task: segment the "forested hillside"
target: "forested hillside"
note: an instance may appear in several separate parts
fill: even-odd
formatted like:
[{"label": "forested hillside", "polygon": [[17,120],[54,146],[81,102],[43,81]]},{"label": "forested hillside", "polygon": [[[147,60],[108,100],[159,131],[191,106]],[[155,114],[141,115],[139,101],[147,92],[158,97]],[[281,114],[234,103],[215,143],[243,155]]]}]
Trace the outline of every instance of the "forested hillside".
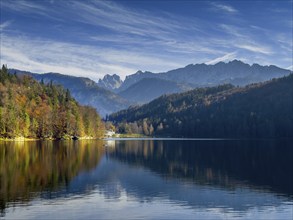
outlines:
[{"label": "forested hillside", "polygon": [[180,136],[189,137],[293,137],[293,109],[292,105],[293,99],[293,74],[289,76],[269,81],[264,83],[252,84],[245,87],[234,87],[231,85],[225,85],[207,88],[200,88],[179,94],[165,95],[149,103],[142,106],[133,107],[110,115],[109,120],[118,125],[119,131],[129,133],[138,131],[148,135],[160,135],[176,137]]},{"label": "forested hillside", "polygon": [[19,137],[34,138],[54,138],[58,139],[62,138],[79,137],[103,137],[104,126],[99,116],[94,108],[80,105],[71,96],[69,90],[65,90],[60,86],[56,86],[51,83],[45,84],[42,82],[38,82],[26,75],[18,76],[15,74],[9,74],[7,68],[3,65],[0,74],[0,137],[5,138],[15,138]]}]

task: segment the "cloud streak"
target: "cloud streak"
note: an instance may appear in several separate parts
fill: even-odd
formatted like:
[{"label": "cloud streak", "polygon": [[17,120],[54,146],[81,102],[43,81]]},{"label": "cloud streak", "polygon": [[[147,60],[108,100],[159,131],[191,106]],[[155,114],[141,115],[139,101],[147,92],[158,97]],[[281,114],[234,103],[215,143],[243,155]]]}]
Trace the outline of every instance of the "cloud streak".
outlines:
[{"label": "cloud streak", "polygon": [[236,13],[239,11],[237,10],[233,7],[227,4],[224,4],[216,2],[212,2],[211,4],[215,9],[220,10],[227,13]]},{"label": "cloud streak", "polygon": [[232,60],[236,58],[237,52],[235,51],[236,52],[232,52],[225,55],[211,60],[207,62],[204,62],[208,65],[215,64],[219,62],[228,61]]},{"label": "cloud streak", "polygon": [[125,50],[107,49],[69,43],[39,40],[33,40],[26,38],[9,37],[3,34],[1,41],[1,62],[11,65],[12,67],[36,72],[59,72],[71,75],[80,76],[86,76],[91,78],[97,80],[107,73],[113,74],[118,73],[124,77],[129,74],[136,72],[141,67],[147,68],[151,66],[153,71],[164,71],[182,66],[184,63],[171,61],[168,57],[161,56],[154,57],[144,53],[132,52]]},{"label": "cloud streak", "polygon": [[0,30],[1,32],[6,28],[11,25],[12,21],[6,21],[0,24]]},{"label": "cloud streak", "polygon": [[236,45],[236,47],[248,50],[249,51],[255,52],[256,53],[260,53],[268,55],[274,53],[268,48],[267,48],[255,45],[241,44],[240,45]]}]

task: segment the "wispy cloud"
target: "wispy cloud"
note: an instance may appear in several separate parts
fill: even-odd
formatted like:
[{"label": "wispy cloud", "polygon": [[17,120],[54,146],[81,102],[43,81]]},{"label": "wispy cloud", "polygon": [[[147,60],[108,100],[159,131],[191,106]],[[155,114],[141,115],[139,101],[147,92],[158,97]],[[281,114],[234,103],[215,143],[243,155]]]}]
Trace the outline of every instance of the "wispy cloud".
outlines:
[{"label": "wispy cloud", "polygon": [[[6,1],[1,1],[1,9],[6,9],[10,11],[15,11],[19,13],[26,14],[30,16],[34,16],[36,17],[40,16],[42,17],[46,17],[52,20],[62,21],[63,20],[58,17],[59,11],[58,13],[58,8],[56,11],[54,8],[46,6],[42,4],[39,3],[43,2],[46,3],[46,1],[45,0],[41,1],[36,1],[20,0],[14,1],[16,0],[4,0]],[[61,1],[64,2],[66,1]]]},{"label": "wispy cloud", "polygon": [[237,52],[235,52],[237,51],[226,54],[225,55],[211,60],[206,62],[205,63],[209,65],[211,64],[215,64],[222,61],[229,61],[235,59],[237,56]]},{"label": "wispy cloud", "polygon": [[80,76],[86,76],[91,78],[97,80],[107,73],[112,74],[117,73],[124,77],[135,72],[139,69],[148,70],[151,66],[151,71],[158,72],[180,67],[186,63],[171,61],[169,57],[160,56],[154,57],[148,54],[140,52],[133,52],[125,50],[104,48],[99,48],[76,44],[52,41],[34,40],[26,38],[14,37],[3,35],[1,41],[1,64],[7,64],[11,67],[37,72],[59,72],[71,75]]},{"label": "wispy cloud", "polygon": [[[256,37],[246,28],[234,27],[236,26],[224,24],[220,24],[219,27],[224,30],[226,34],[230,35],[230,40],[221,41],[225,44],[231,44],[236,48],[238,48],[246,50],[251,52],[264,54],[267,55],[273,54],[271,47],[262,43],[258,42]],[[253,28],[263,32],[264,30],[261,28]]]},{"label": "wispy cloud", "polygon": [[270,48],[268,48],[256,45],[248,44],[238,44],[240,45],[236,45],[236,47],[240,48],[253,52],[260,53],[268,55],[273,53]]},{"label": "wispy cloud", "polygon": [[38,5],[35,1],[31,1],[19,0],[16,2],[13,0],[7,0],[2,2],[1,3],[1,7],[5,7],[8,8],[12,10],[24,12],[28,12],[35,11],[35,13],[39,13],[39,11],[45,11],[45,8],[39,4]]},{"label": "wispy cloud", "polygon": [[[31,2],[21,1],[14,8],[13,1],[9,0],[3,4],[12,10],[21,11],[24,13],[37,14],[43,15],[50,18],[53,17],[58,20],[72,20],[76,22],[87,24],[98,28],[102,27],[107,29],[109,31],[103,36],[99,35],[95,36],[83,36],[91,40],[119,43],[120,44],[137,44],[149,46],[154,44],[168,47],[168,51],[172,50],[187,53],[204,50],[212,52],[212,50],[204,46],[198,45],[198,41],[189,47],[185,45],[189,43],[185,41],[181,42],[177,40],[182,37],[182,33],[187,32],[197,33],[198,35],[203,34],[204,30],[195,21],[191,22],[187,19],[177,15],[175,16],[169,13],[161,12],[161,14],[154,14],[148,11],[139,11],[124,7],[120,4],[108,1],[64,1],[54,3],[54,7],[46,7],[38,4],[38,1]],[[80,35],[83,33],[75,33]]]},{"label": "wispy cloud", "polygon": [[227,13],[236,13],[239,11],[235,9],[235,8],[230,5],[216,2],[211,2],[211,4],[215,9],[220,10]]},{"label": "wispy cloud", "polygon": [[13,22],[9,20],[10,21],[6,21],[0,24],[0,31],[2,31],[9,26],[11,26],[9,25]]},{"label": "wispy cloud", "polygon": [[181,31],[188,31],[203,32],[202,28],[197,25],[196,22],[190,22],[185,18],[167,13],[155,14],[148,11],[139,11],[124,7],[121,5],[114,2],[104,1],[81,1],[79,2],[75,2],[70,5],[71,11],[80,11],[79,16],[73,18],[77,20],[77,21],[99,27],[103,27],[115,33],[122,34],[132,35],[136,37],[147,37],[154,39],[175,38]]},{"label": "wispy cloud", "polygon": [[49,15],[51,14],[47,7],[42,6],[44,5],[38,4],[38,1],[16,0],[18,1],[10,0],[4,0],[6,1],[1,1],[1,8],[5,8],[10,10],[13,11],[17,11],[23,13],[31,14],[35,14],[48,17],[52,19],[57,19],[55,18],[57,17]]},{"label": "wispy cloud", "polygon": [[247,33],[242,33],[243,31],[244,30],[239,27],[234,26],[236,25],[221,24],[219,25],[220,29],[221,29],[226,33],[238,38],[246,38],[248,37],[248,33],[246,32]]}]

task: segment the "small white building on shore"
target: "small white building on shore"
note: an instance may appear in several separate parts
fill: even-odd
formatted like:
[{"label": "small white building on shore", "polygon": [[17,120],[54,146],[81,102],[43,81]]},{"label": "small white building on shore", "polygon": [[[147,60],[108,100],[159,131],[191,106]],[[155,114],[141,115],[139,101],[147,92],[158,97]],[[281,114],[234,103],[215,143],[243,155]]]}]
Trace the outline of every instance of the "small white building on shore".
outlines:
[{"label": "small white building on shore", "polygon": [[115,135],[115,131],[111,130],[106,130],[105,135],[107,137],[113,137]]}]

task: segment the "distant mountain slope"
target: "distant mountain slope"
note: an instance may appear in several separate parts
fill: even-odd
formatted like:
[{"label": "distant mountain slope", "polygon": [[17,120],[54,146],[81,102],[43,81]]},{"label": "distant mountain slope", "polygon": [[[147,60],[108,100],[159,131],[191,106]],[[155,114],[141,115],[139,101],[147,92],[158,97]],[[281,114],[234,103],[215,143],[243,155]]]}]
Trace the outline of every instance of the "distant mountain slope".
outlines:
[{"label": "distant mountain slope", "polygon": [[191,83],[196,86],[210,86],[217,85],[225,83],[230,83],[234,85],[246,85],[252,83],[265,81],[270,79],[284,76],[290,74],[290,70],[282,69],[273,65],[267,66],[263,66],[256,64],[250,65],[238,60],[234,60],[227,63],[221,62],[214,65],[198,64],[193,65],[189,65],[183,68],[178,69],[169,71],[166,73],[160,73],[161,77],[166,77],[170,80],[173,80],[179,82],[187,82]]},{"label": "distant mountain slope", "polygon": [[16,72],[18,74],[22,74],[22,73],[31,75],[34,78],[39,81],[43,80],[45,84],[51,81],[55,84],[59,84],[68,89],[69,89],[73,97],[79,102],[84,105],[89,105],[97,109],[100,115],[104,116],[111,113],[128,107],[131,103],[120,97],[114,93],[98,86],[95,82],[87,78],[81,77],[77,77],[59,74],[60,73],[51,73],[39,74],[27,72],[11,69],[10,72],[12,73]]},{"label": "distant mountain slope", "polygon": [[147,71],[143,72],[139,70],[134,74],[127,76],[121,85],[118,89],[117,91],[120,92],[125,90],[136,83],[145,78],[159,78],[157,74],[153,73]]},{"label": "distant mountain slope", "polygon": [[98,83],[96,84],[99,86],[103,88],[107,89],[111,91],[113,91],[119,88],[123,82],[117,74],[113,74],[113,75],[106,74],[103,78],[104,79],[99,79]]},{"label": "distant mountain slope", "polygon": [[159,135],[183,136],[188,137],[293,137],[293,73],[289,76],[259,84],[253,84],[242,88],[226,85],[208,88],[201,88],[179,94],[174,94],[160,97],[149,103],[139,107],[133,107],[110,115],[109,119],[117,123],[124,120],[128,122],[135,122],[142,126],[146,126],[146,124],[154,130],[154,134]]},{"label": "distant mountain slope", "polygon": [[156,78],[165,79],[171,81],[178,82],[191,85],[194,87],[213,86],[218,85],[226,83],[230,83],[234,85],[246,85],[252,83],[265,81],[270,79],[284,76],[290,74],[290,71],[285,69],[270,65],[271,66],[263,66],[256,64],[250,65],[237,60],[234,60],[227,63],[221,62],[213,65],[201,64],[191,64],[184,67],[166,72],[160,73],[154,74],[156,73],[138,71],[138,72],[132,75],[127,76],[125,80],[119,89],[121,91],[126,89],[139,81],[144,78]]},{"label": "distant mountain slope", "polygon": [[185,86],[185,85],[170,81],[156,78],[143,78],[138,82],[132,85],[125,90],[121,92],[118,93],[120,96],[128,100],[138,103],[145,103],[150,101],[164,94],[168,94],[181,92],[186,91],[192,89],[192,87]]}]

